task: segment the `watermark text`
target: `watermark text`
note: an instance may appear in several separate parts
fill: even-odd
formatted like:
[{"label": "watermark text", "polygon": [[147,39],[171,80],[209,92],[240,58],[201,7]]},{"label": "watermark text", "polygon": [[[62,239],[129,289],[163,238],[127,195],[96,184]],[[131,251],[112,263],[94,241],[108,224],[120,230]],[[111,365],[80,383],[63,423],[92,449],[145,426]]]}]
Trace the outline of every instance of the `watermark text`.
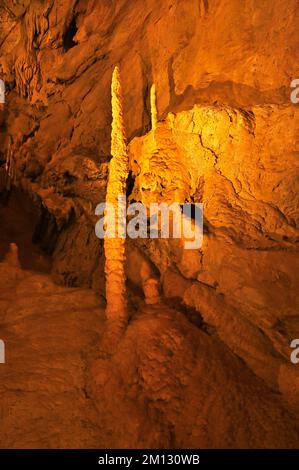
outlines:
[{"label": "watermark text", "polygon": [[5,345],[4,341],[0,339],[0,364],[4,364],[5,362]]},{"label": "watermark text", "polygon": [[294,339],[293,341],[292,339],[290,346],[294,349],[291,354],[290,358],[292,363],[294,364],[298,364],[299,362],[299,339]]},{"label": "watermark text", "polygon": [[97,238],[124,238],[128,237],[132,239],[141,238],[161,238],[165,239],[174,238],[184,240],[184,249],[198,249],[202,246],[203,234],[203,205],[199,203],[192,204],[188,203],[183,204],[175,203],[169,205],[165,203],[151,203],[148,209],[142,202],[133,203],[127,206],[125,196],[119,196],[117,207],[111,203],[100,203],[96,208],[95,214],[102,217],[96,224],[95,230]]},{"label": "watermark text", "polygon": [[294,104],[298,104],[299,102],[299,79],[293,79],[290,86],[295,90],[292,90],[290,97],[292,103]]},{"label": "watermark text", "polygon": [[5,83],[1,78],[0,80],[0,104],[4,104],[5,102]]}]

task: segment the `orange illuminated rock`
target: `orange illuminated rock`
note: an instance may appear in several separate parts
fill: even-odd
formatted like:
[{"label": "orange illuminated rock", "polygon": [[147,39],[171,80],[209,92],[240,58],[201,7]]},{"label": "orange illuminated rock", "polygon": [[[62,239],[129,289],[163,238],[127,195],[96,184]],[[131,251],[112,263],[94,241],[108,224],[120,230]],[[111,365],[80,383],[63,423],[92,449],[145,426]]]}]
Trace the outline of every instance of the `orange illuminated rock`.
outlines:
[{"label": "orange illuminated rock", "polygon": [[[119,225],[120,215],[118,212],[118,205],[119,197],[125,197],[126,193],[126,184],[129,171],[129,165],[125,133],[123,121],[121,86],[118,66],[113,73],[111,89],[112,91],[112,113],[113,119],[112,123],[111,152],[112,157],[109,168],[109,174],[107,186],[106,203],[111,204],[115,208],[117,229],[120,229]],[[126,289],[125,284],[125,239],[117,232],[113,238],[107,237],[104,241],[104,248],[106,261],[105,265],[106,283],[107,319],[114,321],[120,321],[121,324],[125,324],[127,320]],[[108,226],[113,223],[106,214],[104,223]]]},{"label": "orange illuminated rock", "polygon": [[[28,261],[28,225],[32,225],[35,241],[51,255],[54,280],[69,287],[92,287],[107,303],[107,317],[116,320],[115,328],[102,329],[94,339],[97,318],[95,305],[80,314],[77,324],[65,289],[0,262],[2,287],[0,316],[12,320],[8,329],[14,344],[27,335],[36,351],[23,344],[15,352],[16,368],[0,381],[0,387],[13,414],[0,410],[6,430],[4,445],[64,446],[80,445],[185,447],[297,447],[298,431],[293,424],[298,418],[298,367],[290,363],[290,339],[298,337],[299,283],[298,231],[299,107],[290,101],[291,82],[299,76],[298,0],[266,2],[231,0],[193,0],[103,1],[2,0],[0,7],[0,79],[6,82],[6,109],[0,109],[0,173],[11,162],[10,181],[28,198],[38,221],[23,223],[15,239],[10,235],[15,221],[4,207],[0,236],[7,226],[6,245],[15,240],[19,246],[21,264]],[[106,200],[115,204],[118,193],[148,206],[152,202],[204,203],[204,245],[199,250],[185,250],[182,239],[137,239],[125,244],[123,239],[106,240],[105,244],[95,236],[95,207]],[[58,360],[43,354],[44,326],[52,328],[51,345],[64,343],[66,326],[71,326],[69,343],[57,350],[66,363],[63,373],[74,385],[65,397],[54,395],[57,384],[67,387]],[[84,356],[92,343],[96,357],[106,341],[106,352],[113,343],[115,356],[94,361],[89,379],[82,381],[78,375],[91,364],[75,360],[70,350]],[[48,387],[48,377],[52,377],[45,406],[35,407],[42,395],[30,398],[31,389]],[[39,352],[41,375],[28,379],[28,361]],[[76,308],[92,301],[87,289],[74,294]],[[119,80],[115,71],[111,107],[111,76],[116,63],[121,67],[123,96],[121,105]],[[73,411],[79,402],[81,424],[85,422],[86,399],[89,417],[85,429],[73,422]],[[0,195],[13,201],[15,190]],[[20,403],[20,395],[28,386],[30,391]],[[43,289],[49,289],[52,299],[44,298]],[[42,421],[49,402],[51,412]],[[7,314],[14,294],[17,300]],[[20,362],[25,350],[26,366]],[[114,118],[111,143],[111,114]],[[124,137],[124,127],[127,135],[128,153]],[[36,261],[26,266],[40,266]]]}]

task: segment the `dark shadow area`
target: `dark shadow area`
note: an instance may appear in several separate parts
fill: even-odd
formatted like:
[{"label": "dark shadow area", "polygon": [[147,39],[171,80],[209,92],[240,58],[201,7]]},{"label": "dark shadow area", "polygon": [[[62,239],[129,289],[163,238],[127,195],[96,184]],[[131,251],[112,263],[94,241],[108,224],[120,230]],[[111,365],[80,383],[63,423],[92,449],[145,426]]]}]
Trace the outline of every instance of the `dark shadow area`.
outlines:
[{"label": "dark shadow area", "polygon": [[32,203],[26,195],[21,190],[14,189],[9,193],[0,193],[0,261],[2,261],[9,249],[10,243],[16,243],[19,249],[19,257],[22,268],[42,272],[50,272],[51,266],[51,258],[44,253],[38,246],[33,243],[32,239],[35,228],[38,222],[38,212],[32,207]]},{"label": "dark shadow area", "polygon": [[63,47],[65,52],[77,45],[77,43],[74,39],[78,29],[76,22],[76,17],[74,16],[71,21],[69,25],[67,27],[63,35]]}]

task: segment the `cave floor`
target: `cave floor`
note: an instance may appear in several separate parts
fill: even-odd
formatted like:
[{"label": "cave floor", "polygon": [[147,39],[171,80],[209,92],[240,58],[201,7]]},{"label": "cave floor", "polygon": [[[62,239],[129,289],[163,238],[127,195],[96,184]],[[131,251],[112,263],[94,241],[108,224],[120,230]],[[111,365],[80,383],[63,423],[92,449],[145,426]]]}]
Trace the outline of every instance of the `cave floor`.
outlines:
[{"label": "cave floor", "polygon": [[52,282],[50,276],[28,271],[17,270],[4,263],[0,263],[0,325],[0,338],[5,341],[6,363],[0,365],[0,448],[31,448],[98,447],[102,441],[98,418],[94,403],[89,397],[87,387],[87,366],[90,353],[97,342],[104,318],[102,310],[92,291],[59,287]]},{"label": "cave floor", "polygon": [[92,290],[77,288],[67,288],[56,285],[48,274],[21,269],[4,260],[0,265],[0,338],[5,341],[6,363],[0,365],[0,448],[113,448],[148,447],[152,448],[211,447],[293,447],[297,445],[299,435],[296,422],[288,412],[278,395],[274,393],[216,338],[208,335],[190,323],[182,313],[162,305],[142,308],[132,320],[112,358],[101,359],[98,354],[102,334],[105,330],[104,307]]},{"label": "cave floor", "polygon": [[[5,364],[0,364],[0,448],[42,448],[99,447],[103,435],[94,402],[88,395],[87,376],[88,362],[98,341],[98,337],[103,328],[104,310],[92,290],[59,287],[52,281],[50,274],[50,258],[40,251],[38,247],[32,243],[32,228],[36,223],[34,215],[28,211],[28,205],[21,195],[14,191],[7,202],[0,204],[1,229],[0,234],[0,315],[0,337],[5,343]],[[18,245],[21,269],[3,261],[12,242]]]}]

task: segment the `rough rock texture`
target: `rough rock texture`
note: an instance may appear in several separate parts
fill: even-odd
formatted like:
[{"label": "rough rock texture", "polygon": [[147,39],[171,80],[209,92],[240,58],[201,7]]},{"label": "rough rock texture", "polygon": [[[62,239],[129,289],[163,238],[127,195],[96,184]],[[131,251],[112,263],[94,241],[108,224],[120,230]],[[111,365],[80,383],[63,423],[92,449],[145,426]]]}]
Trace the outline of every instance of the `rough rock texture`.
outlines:
[{"label": "rough rock texture", "polygon": [[0,448],[64,448],[163,447],[296,447],[299,436],[294,417],[287,412],[279,398],[246,368],[241,360],[231,353],[222,342],[193,326],[182,314],[163,305],[144,308],[136,316],[121,342],[118,351],[111,360],[96,359],[99,338],[104,330],[104,309],[91,290],[59,287],[46,275],[22,270],[12,264],[10,255],[0,266],[1,336],[5,339],[6,363],[0,367]]},{"label": "rough rock texture", "polygon": [[[220,337],[264,379],[275,387],[279,386],[280,375],[289,361],[289,339],[299,332],[298,313],[299,306],[298,283],[299,262],[298,251],[298,144],[293,138],[298,134],[299,110],[290,106],[253,107],[248,113],[221,106],[211,107],[195,106],[192,110],[169,115],[166,121],[160,124],[155,132],[133,140],[130,146],[132,166],[136,178],[132,197],[148,206],[150,202],[204,202],[205,237],[201,251],[185,250],[182,242],[175,240],[164,242],[153,240],[140,243],[142,248],[149,251],[152,261],[159,267],[166,297],[180,297],[185,304],[199,311],[207,323],[216,327]],[[284,130],[284,139],[279,138]],[[287,121],[288,129],[283,129]]]},{"label": "rough rock texture", "polygon": [[[182,250],[182,240],[141,240],[127,243],[127,271],[132,320],[114,358],[93,367],[95,383],[90,383],[100,414],[106,405],[112,414],[118,402],[124,416],[118,425],[108,420],[107,427],[112,426],[108,445],[148,445],[233,446],[294,445],[298,437],[290,438],[280,411],[287,407],[299,417],[299,368],[290,363],[290,341],[299,335],[298,300],[298,106],[290,104],[290,81],[297,76],[299,37],[297,33],[298,0],[263,2],[256,0],[236,0],[103,0],[19,1],[3,0],[0,6],[0,77],[6,81],[6,104],[0,108],[0,183],[8,158],[15,183],[27,194],[39,217],[34,238],[53,257],[52,271],[55,280],[68,286],[93,287],[102,297],[105,293],[103,247],[94,234],[96,204],[105,200],[110,155],[111,111],[110,84],[114,65],[120,66],[124,96],[124,116],[129,145],[131,168],[128,184],[128,198],[148,204],[152,201],[202,202],[204,206],[204,240],[201,250]],[[148,278],[161,285],[163,308],[149,308],[144,316],[142,300]],[[216,418],[208,418],[214,409],[206,395],[213,382],[217,395]],[[155,83],[158,113],[151,116],[151,85]],[[182,377],[172,362],[163,361],[169,351],[183,366]],[[125,433],[130,409],[136,420]],[[213,429],[220,418],[227,432]],[[218,394],[226,395],[233,389],[232,404]],[[188,367],[195,371],[185,388]],[[202,402],[208,403],[202,414],[186,408],[201,409]],[[250,419],[239,407],[248,407],[254,418]],[[124,358],[124,368],[118,373],[118,358]],[[190,434],[183,433],[183,424],[189,421]],[[140,422],[148,429],[147,437],[139,430]],[[176,406],[182,407],[187,406],[180,419]],[[149,357],[157,342],[157,357]],[[237,387],[234,375],[243,377]],[[186,341],[176,357],[176,347]],[[198,382],[198,398],[192,395]],[[189,323],[177,310],[186,312]],[[211,375],[202,376],[201,367]],[[142,336],[147,343],[139,346]],[[107,380],[107,366],[112,372]],[[151,117],[155,130],[150,131]],[[163,397],[163,384],[168,392]],[[127,368],[128,378],[122,375]]]},{"label": "rough rock texture", "polygon": [[293,447],[298,445],[298,432],[295,425],[296,419],[287,415],[279,398],[247,369],[242,361],[233,354],[229,350],[219,339],[211,336],[190,324],[182,313],[169,308],[164,305],[146,307],[136,314],[113,359],[109,361],[99,360],[94,363],[92,373],[95,378],[93,389],[97,399],[97,408],[107,430],[107,447],[119,447],[190,448],[280,447]]},{"label": "rough rock texture", "polygon": [[104,433],[93,401],[87,394],[89,356],[98,339],[104,319],[104,310],[91,290],[69,289],[55,285],[48,275],[19,270],[7,263],[0,263],[0,278],[1,282],[0,301],[1,338],[5,340],[6,362],[0,369],[0,448],[49,448],[98,447],[103,444]]},{"label": "rough rock texture", "polygon": [[[108,231],[114,230],[115,232],[112,238],[110,234],[104,241],[106,287],[107,319],[119,322],[121,327],[126,325],[128,317],[127,310],[126,288],[125,265],[125,236],[119,234],[126,231],[126,227],[121,224],[121,214],[119,214],[119,200],[125,201],[126,195],[127,180],[129,172],[129,162],[123,116],[123,102],[119,69],[116,67],[113,73],[111,89],[112,99],[112,114],[113,118],[112,125],[111,149],[112,158],[109,166],[109,176],[107,186],[106,201],[108,208],[105,217],[105,226]],[[113,213],[109,214],[112,209]]]}]

